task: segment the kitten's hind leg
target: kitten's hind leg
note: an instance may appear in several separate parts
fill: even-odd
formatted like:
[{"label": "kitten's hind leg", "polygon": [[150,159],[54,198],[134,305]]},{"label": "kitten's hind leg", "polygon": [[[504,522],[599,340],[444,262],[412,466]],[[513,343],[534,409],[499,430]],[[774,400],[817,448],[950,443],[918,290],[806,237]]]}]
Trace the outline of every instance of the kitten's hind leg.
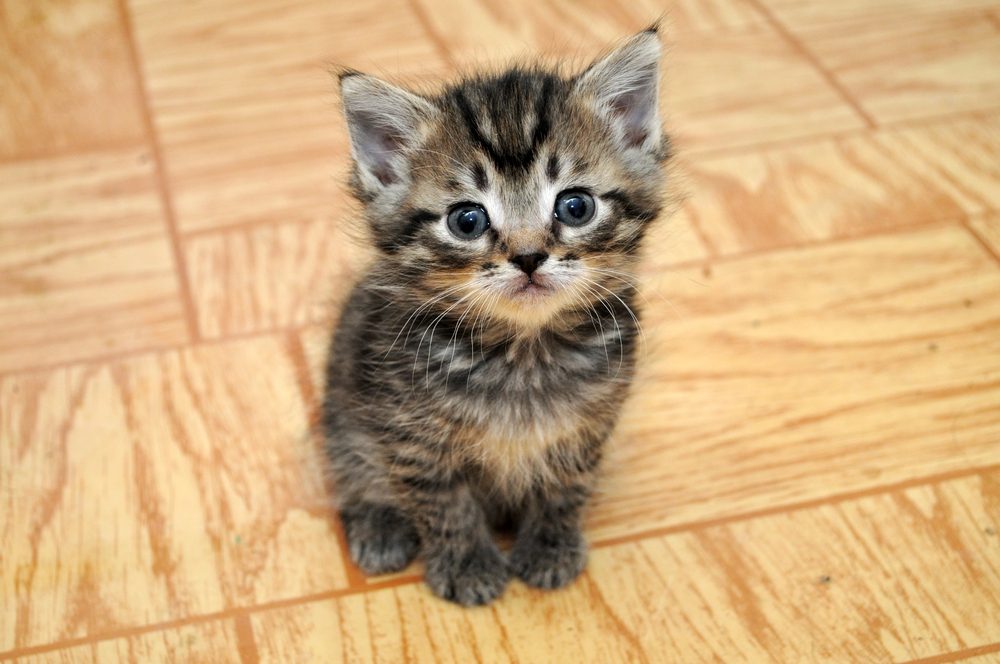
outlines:
[{"label": "kitten's hind leg", "polygon": [[383,574],[402,570],[415,558],[420,548],[420,538],[412,521],[400,510],[394,506],[367,502],[360,502],[344,506],[340,511],[351,557],[355,564],[368,574]]}]

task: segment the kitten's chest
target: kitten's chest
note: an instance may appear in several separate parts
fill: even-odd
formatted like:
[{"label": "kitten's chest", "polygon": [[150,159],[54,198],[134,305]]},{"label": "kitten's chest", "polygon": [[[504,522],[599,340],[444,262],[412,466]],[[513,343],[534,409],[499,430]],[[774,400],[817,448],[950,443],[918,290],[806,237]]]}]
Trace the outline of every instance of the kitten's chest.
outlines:
[{"label": "kitten's chest", "polygon": [[604,431],[610,413],[616,412],[631,370],[631,356],[626,352],[623,362],[609,363],[604,348],[555,340],[545,345],[544,340],[504,347],[451,345],[447,354],[433,355],[424,367],[427,390],[419,399],[423,408],[436,413],[439,421],[448,422],[450,444],[471,468],[477,468],[488,485],[509,495],[519,495],[541,479],[554,478],[554,459],[566,460],[584,442],[584,432]]},{"label": "kitten's chest", "polygon": [[472,388],[465,390],[462,398],[474,398],[467,405],[472,425],[471,443],[484,458],[492,459],[499,466],[534,464],[553,445],[572,443],[581,429],[590,428],[598,412],[606,412],[616,397],[618,380],[585,354],[570,352],[555,352],[544,355],[527,353],[494,359],[493,363],[480,367],[478,375],[470,375]]}]

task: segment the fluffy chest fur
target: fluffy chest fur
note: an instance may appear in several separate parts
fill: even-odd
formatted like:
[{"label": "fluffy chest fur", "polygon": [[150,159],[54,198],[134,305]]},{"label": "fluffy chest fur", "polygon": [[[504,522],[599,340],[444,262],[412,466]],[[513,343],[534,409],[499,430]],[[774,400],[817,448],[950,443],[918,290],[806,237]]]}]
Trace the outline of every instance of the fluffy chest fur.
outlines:
[{"label": "fluffy chest fur", "polygon": [[[616,415],[633,370],[636,329],[632,320],[620,310],[632,299],[628,293],[617,308],[609,306],[602,313],[567,324],[561,331],[538,330],[528,334],[509,334],[505,329],[473,328],[459,315],[406,318],[403,311],[371,306],[372,313],[360,327],[370,332],[357,337],[365,343],[356,352],[368,360],[358,364],[354,373],[356,406],[373,423],[387,423],[387,435],[416,440],[440,452],[438,457],[456,467],[474,468],[494,487],[506,493],[523,493],[532,483],[552,481],[561,466],[577,457],[596,433],[604,434]],[[393,404],[397,411],[389,416],[384,405]]]}]

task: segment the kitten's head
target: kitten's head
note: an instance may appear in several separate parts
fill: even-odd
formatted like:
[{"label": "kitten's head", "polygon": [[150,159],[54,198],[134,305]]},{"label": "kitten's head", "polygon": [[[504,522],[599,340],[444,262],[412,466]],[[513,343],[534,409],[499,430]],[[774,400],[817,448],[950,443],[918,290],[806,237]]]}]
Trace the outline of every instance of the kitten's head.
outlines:
[{"label": "kitten's head", "polygon": [[558,319],[561,312],[585,309],[625,286],[646,228],[659,213],[668,148],[658,114],[660,43],[654,28],[638,34],[579,74],[567,77],[541,68],[513,68],[498,74],[468,78],[431,97],[407,91],[370,76],[349,72],[341,76],[342,98],[350,134],[354,163],[353,190],[365,208],[373,242],[380,252],[378,268],[424,299],[440,295],[440,302],[525,327],[537,327]]}]

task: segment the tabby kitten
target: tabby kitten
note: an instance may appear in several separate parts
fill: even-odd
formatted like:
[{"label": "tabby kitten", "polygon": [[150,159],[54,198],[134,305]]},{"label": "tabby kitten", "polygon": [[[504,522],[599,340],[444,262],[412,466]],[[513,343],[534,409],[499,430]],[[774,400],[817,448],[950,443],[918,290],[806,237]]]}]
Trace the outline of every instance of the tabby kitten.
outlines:
[{"label": "tabby kitten", "polygon": [[[464,605],[485,604],[502,594],[511,572],[533,587],[558,588],[572,581],[586,565],[586,545],[580,529],[581,512],[592,490],[605,443],[615,423],[633,373],[637,336],[632,271],[644,233],[660,211],[668,146],[658,116],[660,42],[652,27],[573,76],[533,66],[467,78],[433,95],[417,94],[350,70],[339,78],[354,160],[352,187],[364,210],[377,258],[355,287],[342,312],[329,355],[323,422],[340,511],[353,561],[370,575],[401,570],[421,551],[426,563],[426,581],[435,594]],[[516,539],[508,559],[495,544],[490,527],[503,523],[516,525]]]}]

